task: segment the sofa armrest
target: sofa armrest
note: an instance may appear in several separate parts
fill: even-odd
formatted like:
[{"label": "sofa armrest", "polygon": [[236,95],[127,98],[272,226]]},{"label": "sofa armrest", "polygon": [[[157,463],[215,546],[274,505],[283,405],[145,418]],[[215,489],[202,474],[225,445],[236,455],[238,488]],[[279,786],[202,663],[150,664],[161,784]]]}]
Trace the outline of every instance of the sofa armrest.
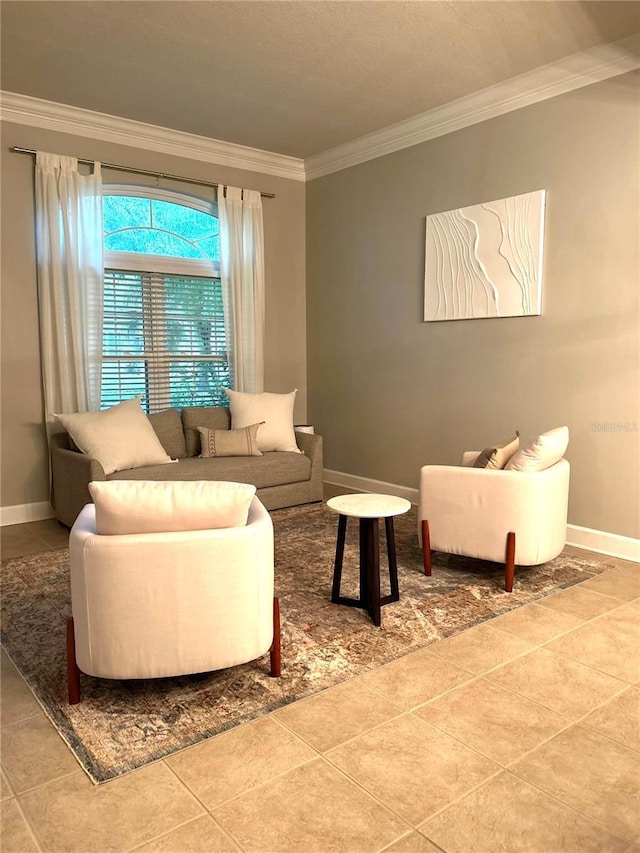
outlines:
[{"label": "sofa armrest", "polygon": [[53,504],[57,520],[70,528],[84,506],[92,501],[87,486],[93,480],[106,480],[104,469],[98,461],[83,453],[69,449],[67,433],[57,433],[51,437],[51,460]]},{"label": "sofa armrest", "polygon": [[314,482],[322,482],[323,472],[323,439],[320,435],[298,432],[296,432],[296,440],[299,448],[311,461],[311,473],[310,480]]}]

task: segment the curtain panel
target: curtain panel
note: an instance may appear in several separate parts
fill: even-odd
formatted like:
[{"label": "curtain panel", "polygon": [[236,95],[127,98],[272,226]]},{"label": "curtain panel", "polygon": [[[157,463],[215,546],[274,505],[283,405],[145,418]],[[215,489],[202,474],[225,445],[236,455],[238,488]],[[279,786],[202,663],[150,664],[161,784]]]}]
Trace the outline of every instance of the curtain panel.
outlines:
[{"label": "curtain panel", "polygon": [[94,165],[93,174],[86,176],[79,173],[77,159],[38,151],[36,156],[35,177],[36,201],[36,238],[41,355],[46,418],[48,423],[52,422],[54,413],[99,410],[102,360],[103,294],[103,251],[102,192],[100,163]]},{"label": "curtain panel", "polygon": [[264,352],[265,298],[264,249],[262,205],[260,192],[219,185],[217,189],[220,242],[220,266],[227,338],[227,350],[235,390],[256,393],[264,391]]}]

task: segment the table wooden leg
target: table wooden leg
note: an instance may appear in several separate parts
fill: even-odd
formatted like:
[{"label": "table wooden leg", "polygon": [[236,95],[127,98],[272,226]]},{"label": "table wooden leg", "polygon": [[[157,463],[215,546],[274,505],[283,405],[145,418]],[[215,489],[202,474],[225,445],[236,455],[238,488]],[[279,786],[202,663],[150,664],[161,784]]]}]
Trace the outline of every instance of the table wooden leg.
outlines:
[{"label": "table wooden leg", "polygon": [[379,535],[378,519],[374,518],[361,519],[360,535],[361,578],[366,578],[366,586],[365,593],[362,597],[363,605],[368,612],[375,626],[380,626],[381,622],[380,610],[381,606],[380,597]]},{"label": "table wooden leg", "polygon": [[370,525],[371,519],[365,518],[359,518],[359,581],[360,589],[359,593],[361,606],[366,609],[369,609],[370,599]]},{"label": "table wooden leg", "polygon": [[389,568],[391,601],[399,601],[399,590],[395,541],[394,525],[393,516],[385,517],[385,523],[387,546],[388,564]]},{"label": "table wooden leg", "polygon": [[334,566],[334,570],[331,603],[339,603],[344,550],[346,534],[347,516],[339,515],[338,524],[338,529],[336,547],[336,552]]}]

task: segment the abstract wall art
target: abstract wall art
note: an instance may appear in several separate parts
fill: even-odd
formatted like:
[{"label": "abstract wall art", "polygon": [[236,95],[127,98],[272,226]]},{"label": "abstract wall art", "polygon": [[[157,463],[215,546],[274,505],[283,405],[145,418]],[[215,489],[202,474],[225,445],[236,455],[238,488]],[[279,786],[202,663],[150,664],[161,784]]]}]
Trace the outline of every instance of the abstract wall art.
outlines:
[{"label": "abstract wall art", "polygon": [[433,321],[541,315],[542,271],[545,199],[545,190],[541,190],[508,198],[426,216],[424,321]]}]

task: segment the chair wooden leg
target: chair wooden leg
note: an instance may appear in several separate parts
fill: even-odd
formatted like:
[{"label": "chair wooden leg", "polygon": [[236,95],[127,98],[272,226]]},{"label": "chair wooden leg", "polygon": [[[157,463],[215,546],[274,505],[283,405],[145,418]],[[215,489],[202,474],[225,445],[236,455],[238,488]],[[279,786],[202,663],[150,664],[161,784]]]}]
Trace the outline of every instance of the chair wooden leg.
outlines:
[{"label": "chair wooden leg", "polygon": [[73,616],[67,620],[67,663],[68,691],[69,705],[78,704],[81,700],[80,677],[80,671],[77,665],[75,650],[75,637]]},{"label": "chair wooden leg", "polygon": [[505,574],[505,590],[508,592],[512,592],[514,580],[515,568],[515,532],[509,532],[507,536],[506,551]]},{"label": "chair wooden leg", "polygon": [[432,575],[431,557],[430,538],[429,527],[428,520],[424,519],[421,525],[422,537],[423,559],[424,574],[428,576]]},{"label": "chair wooden leg", "polygon": [[274,596],[273,603],[273,621],[274,633],[272,645],[270,649],[270,663],[271,667],[270,674],[273,677],[281,677],[281,631],[280,620],[279,599]]}]

